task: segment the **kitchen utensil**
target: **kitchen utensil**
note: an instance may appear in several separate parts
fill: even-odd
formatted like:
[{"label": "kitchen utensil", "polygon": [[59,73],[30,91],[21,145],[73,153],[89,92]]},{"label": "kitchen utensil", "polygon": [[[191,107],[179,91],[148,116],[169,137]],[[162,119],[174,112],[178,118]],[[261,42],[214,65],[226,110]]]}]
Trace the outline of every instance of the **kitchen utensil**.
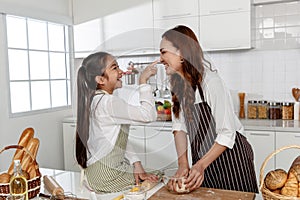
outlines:
[{"label": "kitchen utensil", "polygon": [[171,93],[166,84],[164,91],[163,89],[162,93],[162,97],[165,99],[169,99],[171,97]]},{"label": "kitchen utensil", "polygon": [[157,75],[155,75],[155,87],[156,87],[154,91],[153,92],[153,96],[158,98],[162,96],[161,95],[159,88],[158,90],[158,86]]},{"label": "kitchen utensil", "polygon": [[240,102],[240,106],[239,115],[240,118],[245,118],[245,112],[244,105],[245,97],[245,93],[238,93]]},{"label": "kitchen utensil", "polygon": [[295,99],[296,102],[299,102],[300,100],[300,88],[292,88],[292,94]]},{"label": "kitchen utensil", "polygon": [[124,200],[145,200],[146,198],[146,191],[145,187],[137,185],[132,185],[134,186],[130,186],[126,188],[125,187],[123,194]]}]

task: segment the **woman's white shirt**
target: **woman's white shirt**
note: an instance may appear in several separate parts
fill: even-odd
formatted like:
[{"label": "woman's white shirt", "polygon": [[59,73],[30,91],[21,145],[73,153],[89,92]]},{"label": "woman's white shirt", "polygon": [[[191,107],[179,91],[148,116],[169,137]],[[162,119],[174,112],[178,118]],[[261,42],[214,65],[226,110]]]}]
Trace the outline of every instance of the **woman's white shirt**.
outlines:
[{"label": "woman's white shirt", "polygon": [[[121,98],[114,95],[109,94],[104,91],[97,91],[97,93],[106,93],[95,95],[91,104],[90,125],[90,129],[88,142],[88,158],[87,165],[89,166],[105,156],[114,148],[122,124],[129,125],[127,126],[123,126],[126,130],[127,133],[130,125],[139,124],[144,124],[150,122],[155,121],[157,117],[154,98],[152,94],[152,89],[150,85],[145,84],[141,84],[138,89],[139,93],[139,99],[140,105],[131,105]],[[131,164],[140,160],[135,154],[132,146],[127,142],[125,157],[129,160]]]},{"label": "woman's white shirt", "polygon": [[[216,123],[216,129],[217,137],[215,140],[217,143],[225,146],[229,148],[233,148],[235,141],[236,131],[243,133],[244,129],[240,121],[234,112],[232,100],[229,90],[226,88],[225,84],[218,74],[217,72],[213,72],[205,68],[204,80],[203,78],[202,87],[204,95],[204,98],[211,109],[214,118]],[[181,130],[187,132],[184,116],[182,108],[179,115],[179,118],[175,118],[175,116],[172,116],[173,126],[173,131],[177,131]],[[195,104],[202,102],[198,88],[195,93]]]}]

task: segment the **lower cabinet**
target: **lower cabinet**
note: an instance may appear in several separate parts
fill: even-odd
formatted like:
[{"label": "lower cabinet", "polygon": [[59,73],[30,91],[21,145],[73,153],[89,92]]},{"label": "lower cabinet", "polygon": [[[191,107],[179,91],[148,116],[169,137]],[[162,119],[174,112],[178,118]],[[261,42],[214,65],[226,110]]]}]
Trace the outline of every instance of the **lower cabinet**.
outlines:
[{"label": "lower cabinet", "polygon": [[177,154],[174,139],[174,137],[172,133],[172,128],[167,126],[164,127],[146,126],[145,129],[146,154],[146,168],[154,169],[158,169],[158,170],[162,169],[167,168],[177,167]]},{"label": "lower cabinet", "polygon": [[[300,149],[290,148],[292,149],[287,149],[280,152],[276,154],[276,165],[275,163],[276,168],[281,168],[287,171],[290,167],[293,161],[296,157],[300,155]],[[284,146],[295,145],[300,145],[300,133],[298,132],[276,132],[276,149],[279,149]]]},{"label": "lower cabinet", "polygon": [[[247,130],[246,132],[246,136],[249,142],[252,146],[252,147],[254,154],[254,161],[256,173],[257,180],[259,185],[259,183],[260,169],[264,161],[269,154],[275,150],[275,133],[271,131],[259,131]],[[270,159],[264,170],[264,174],[269,171],[275,169],[275,161],[274,157]]]},{"label": "lower cabinet", "polygon": [[128,138],[128,144],[130,144],[133,148],[138,157],[140,158],[143,165],[144,167],[146,164],[146,154],[145,139],[145,135],[144,126],[131,126]]}]

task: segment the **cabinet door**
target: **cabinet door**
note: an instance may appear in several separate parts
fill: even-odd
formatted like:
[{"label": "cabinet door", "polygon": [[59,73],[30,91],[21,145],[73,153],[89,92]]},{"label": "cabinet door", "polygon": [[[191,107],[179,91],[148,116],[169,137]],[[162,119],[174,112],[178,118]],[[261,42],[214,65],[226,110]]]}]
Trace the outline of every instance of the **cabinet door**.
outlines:
[{"label": "cabinet door", "polygon": [[80,171],[80,168],[75,158],[75,138],[76,124],[72,123],[63,123],[63,135],[64,153],[64,169],[70,171]]},{"label": "cabinet door", "polygon": [[74,33],[74,40],[75,58],[79,58],[84,57],[96,49],[97,49],[97,47],[103,43],[103,31],[101,27],[102,27],[102,20],[100,19],[96,19],[91,21],[76,25],[75,24],[73,29]]},{"label": "cabinet door", "polygon": [[200,16],[200,43],[205,51],[219,50],[242,49],[246,49],[251,48],[251,39],[250,18],[251,20],[250,12],[239,12],[235,13],[231,13],[215,15]]},{"label": "cabinet door", "polygon": [[177,154],[173,135],[171,127],[145,127],[146,145],[146,167],[152,169],[162,169],[170,167],[176,167],[177,165]]},{"label": "cabinet door", "polygon": [[143,165],[145,165],[146,161],[145,148],[145,135],[144,126],[131,126],[130,129],[129,133],[128,142],[133,148],[138,157],[140,158]]},{"label": "cabinet door", "polygon": [[200,14],[201,15],[219,14],[231,12],[248,11],[250,11],[251,4],[250,0],[225,0],[227,1],[221,0],[199,0]]},{"label": "cabinet door", "polygon": [[[281,168],[287,171],[288,171],[292,163],[296,157],[300,155],[300,149],[288,149],[286,150],[285,150],[276,154],[276,165],[275,163],[276,168]],[[292,132],[276,132],[276,149],[279,149],[284,146],[293,145],[299,145],[300,143],[300,133]]]},{"label": "cabinet door", "polygon": [[153,0],[153,5],[154,19],[164,19],[177,18],[194,16],[198,15],[198,0],[189,0],[185,1],[179,0]]},{"label": "cabinet door", "polygon": [[166,31],[178,25],[185,25],[192,29],[198,38],[199,38],[199,16],[195,16],[193,17],[189,17],[172,19],[160,20],[154,20],[154,40],[155,50],[156,48],[158,53],[159,51],[159,47],[161,39],[162,34]]},{"label": "cabinet door", "polygon": [[[266,131],[246,131],[246,136],[249,142],[252,146],[254,153],[254,160],[258,185],[259,183],[260,169],[264,161],[267,157],[269,155],[275,150],[275,134],[274,132]],[[275,159],[271,158],[266,166],[264,170],[264,175],[266,175],[266,171],[267,172],[274,169],[275,165]]]},{"label": "cabinet door", "polygon": [[129,8],[125,10],[108,15],[103,18],[103,25],[104,35],[105,41],[102,48],[117,55],[137,53],[146,53],[149,51],[153,51],[153,23],[152,6],[152,2],[148,2],[146,3],[140,4],[134,7]]}]

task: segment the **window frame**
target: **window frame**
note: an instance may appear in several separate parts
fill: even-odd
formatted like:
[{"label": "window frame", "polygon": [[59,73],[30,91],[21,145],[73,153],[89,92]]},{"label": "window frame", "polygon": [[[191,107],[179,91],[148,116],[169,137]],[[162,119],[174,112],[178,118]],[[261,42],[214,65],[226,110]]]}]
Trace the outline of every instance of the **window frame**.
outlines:
[{"label": "window frame", "polygon": [[[72,86],[73,72],[72,68],[73,64],[72,58],[74,57],[72,53],[73,44],[72,40],[73,26],[63,23],[52,22],[48,20],[43,20],[20,16],[1,13],[3,16],[4,22],[3,26],[4,30],[4,36],[6,52],[7,66],[8,97],[9,115],[10,118],[25,116],[54,112],[65,110],[72,108],[73,104],[73,93]],[[27,53],[28,59],[28,69],[30,73],[30,60],[29,55],[31,51],[39,52],[43,52],[47,53],[48,61],[48,65],[49,75],[47,79],[32,79],[29,77],[25,80],[10,80],[9,54],[9,50],[21,50]],[[24,19],[26,23],[26,28],[27,48],[23,48],[9,47],[8,44],[7,16],[13,17],[20,18]],[[23,111],[17,112],[12,112],[11,90],[11,86],[10,86],[12,82],[25,82],[29,84],[29,92],[30,110]],[[46,24],[47,28],[47,50],[30,49],[29,45],[28,28],[28,20],[34,20],[42,22]],[[38,81],[48,81],[49,85],[50,107],[39,109],[33,110],[32,101],[31,87],[31,83]],[[64,50],[49,50],[49,30],[48,25],[50,24],[60,25],[63,26],[64,38]],[[64,78],[51,78],[50,75],[50,57],[51,53],[63,53],[64,55],[65,62],[64,64],[66,73]],[[66,105],[59,106],[53,107],[51,88],[51,81],[61,80],[65,81],[66,93]]]}]

